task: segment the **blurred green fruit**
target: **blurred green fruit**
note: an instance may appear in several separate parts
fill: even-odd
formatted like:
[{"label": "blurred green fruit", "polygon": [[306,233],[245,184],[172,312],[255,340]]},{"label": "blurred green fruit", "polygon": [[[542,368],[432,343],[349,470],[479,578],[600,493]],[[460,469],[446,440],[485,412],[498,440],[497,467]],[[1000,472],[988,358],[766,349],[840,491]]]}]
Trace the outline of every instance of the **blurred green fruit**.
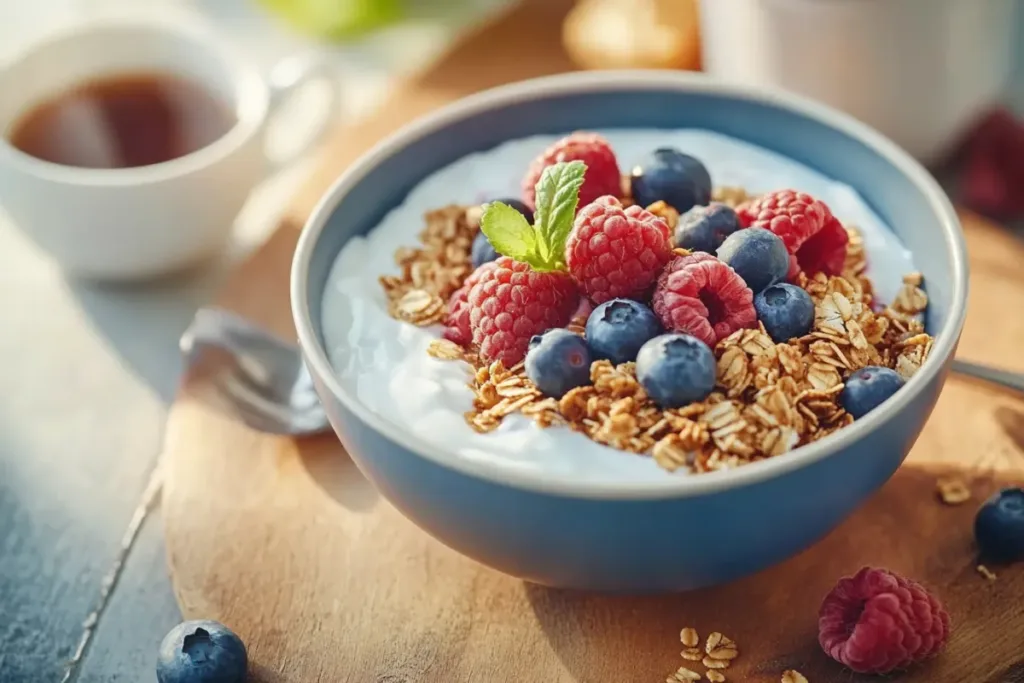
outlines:
[{"label": "blurred green fruit", "polygon": [[329,39],[339,39],[352,37],[387,24],[401,17],[403,0],[257,0],[260,4],[281,17],[298,30],[317,37]]}]

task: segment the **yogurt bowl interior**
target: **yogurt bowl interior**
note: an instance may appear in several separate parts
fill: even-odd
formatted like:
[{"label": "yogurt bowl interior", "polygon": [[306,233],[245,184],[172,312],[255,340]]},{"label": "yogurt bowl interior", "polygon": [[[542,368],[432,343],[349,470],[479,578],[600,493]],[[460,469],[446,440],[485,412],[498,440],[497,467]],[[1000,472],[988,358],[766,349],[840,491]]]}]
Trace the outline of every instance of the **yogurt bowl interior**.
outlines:
[{"label": "yogurt bowl interior", "polygon": [[[898,468],[935,403],[962,326],[966,289],[964,247],[954,212],[930,176],[895,146],[855,121],[813,103],[774,93],[754,92],[683,74],[620,72],[554,77],[507,86],[463,100],[409,126],[377,146],[340,178],[316,209],[302,235],[293,267],[292,300],[301,346],[334,427],[358,466],[396,507],[443,543],[502,571],[550,585],[629,591],[681,590],[731,580],[787,558],[827,533]],[[739,186],[755,194],[791,187],[822,199],[842,222],[858,226],[878,300],[891,303],[908,271],[922,272],[929,297],[925,328],[935,338],[925,364],[882,407],[814,443],[736,468],[691,475],[665,472],[649,458],[601,445],[563,427],[541,429],[519,414],[491,433],[477,434],[462,419],[473,403],[465,367],[427,357],[426,347],[440,333],[392,320],[376,277],[395,273],[394,249],[415,244],[425,211],[452,204],[473,205],[496,197],[517,196],[519,181],[530,159],[557,137],[576,130],[600,131],[610,142],[624,170],[651,148],[671,146],[702,159],[716,186]]]}]

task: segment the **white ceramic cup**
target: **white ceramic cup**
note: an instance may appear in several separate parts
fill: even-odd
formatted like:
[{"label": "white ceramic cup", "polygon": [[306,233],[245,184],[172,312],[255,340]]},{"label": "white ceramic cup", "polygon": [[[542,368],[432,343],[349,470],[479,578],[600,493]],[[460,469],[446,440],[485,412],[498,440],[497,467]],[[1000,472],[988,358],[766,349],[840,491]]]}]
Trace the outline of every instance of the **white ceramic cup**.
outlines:
[{"label": "white ceramic cup", "polygon": [[941,159],[971,124],[1001,96],[1012,70],[1018,0],[701,0],[703,62],[706,72],[736,83],[777,86],[815,98],[851,114],[880,130],[926,164]]},{"label": "white ceramic cup", "polygon": [[[151,278],[188,267],[219,252],[229,238],[235,218],[252,189],[276,165],[289,159],[269,160],[265,151],[266,130],[278,106],[302,85],[316,78],[331,85],[331,101],[305,147],[289,155],[290,160],[315,143],[331,121],[338,97],[337,84],[328,65],[312,57],[295,57],[278,64],[267,79],[206,26],[188,22],[136,18],[95,21],[66,29],[34,44],[0,70],[0,204],[17,226],[54,257],[64,270],[75,276],[106,280]],[[8,141],[11,126],[32,107],[66,89],[98,77],[139,72],[170,73],[194,81],[231,106],[237,120],[230,130],[208,146],[166,162],[134,168],[94,169],[65,166],[37,159],[13,147]]]}]

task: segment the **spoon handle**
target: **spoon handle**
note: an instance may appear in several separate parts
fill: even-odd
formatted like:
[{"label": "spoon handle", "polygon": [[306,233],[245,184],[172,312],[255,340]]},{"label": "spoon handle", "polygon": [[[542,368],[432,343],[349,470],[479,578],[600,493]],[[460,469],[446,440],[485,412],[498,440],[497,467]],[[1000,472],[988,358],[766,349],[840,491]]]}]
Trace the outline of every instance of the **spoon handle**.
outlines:
[{"label": "spoon handle", "polygon": [[954,359],[950,368],[955,372],[993,383],[1011,389],[1020,393],[1024,393],[1024,374],[1003,370],[989,366],[962,360]]}]

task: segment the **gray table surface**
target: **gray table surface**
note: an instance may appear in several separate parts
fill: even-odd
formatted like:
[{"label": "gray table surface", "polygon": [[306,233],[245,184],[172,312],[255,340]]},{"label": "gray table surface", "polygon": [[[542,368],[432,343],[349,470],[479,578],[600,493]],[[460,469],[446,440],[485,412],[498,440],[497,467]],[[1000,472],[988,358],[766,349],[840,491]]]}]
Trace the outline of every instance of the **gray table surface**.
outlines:
[{"label": "gray table surface", "polygon": [[[165,632],[181,618],[166,573],[159,506],[142,522],[118,581],[94,625],[88,617],[99,604],[104,578],[108,576],[157,460],[167,408],[174,395],[180,367],[175,344],[197,308],[210,298],[238,250],[215,264],[174,279],[141,287],[108,287],[66,280],[14,227],[0,219],[0,557],[0,683],[43,683],[63,680],[89,626],[96,626],[80,663],[70,669],[70,679],[78,682],[153,681],[154,650]],[[1020,68],[1011,98],[1017,110],[1024,113],[1024,70]]]}]

